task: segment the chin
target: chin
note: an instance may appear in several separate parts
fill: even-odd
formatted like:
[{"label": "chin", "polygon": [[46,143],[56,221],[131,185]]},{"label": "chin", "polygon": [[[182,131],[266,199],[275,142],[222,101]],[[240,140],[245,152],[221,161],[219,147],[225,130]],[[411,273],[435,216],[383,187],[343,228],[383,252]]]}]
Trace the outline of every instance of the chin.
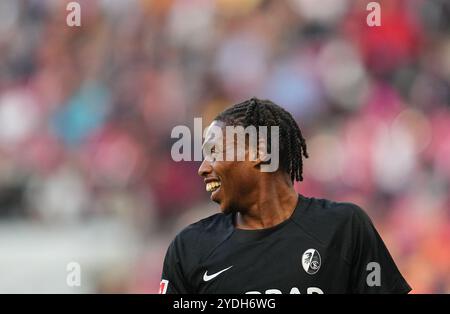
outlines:
[{"label": "chin", "polygon": [[215,195],[215,197],[211,197],[212,201],[218,204],[220,208],[220,212],[221,212],[224,214],[228,214],[232,212],[234,207],[232,204],[233,202],[228,201],[230,200],[224,200],[222,195],[218,194],[220,195]]}]

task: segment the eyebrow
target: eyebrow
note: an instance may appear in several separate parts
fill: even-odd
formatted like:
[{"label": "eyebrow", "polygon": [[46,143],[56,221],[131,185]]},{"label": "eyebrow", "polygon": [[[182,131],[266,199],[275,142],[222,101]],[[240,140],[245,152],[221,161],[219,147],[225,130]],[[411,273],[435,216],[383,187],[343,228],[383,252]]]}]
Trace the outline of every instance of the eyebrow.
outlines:
[{"label": "eyebrow", "polygon": [[202,150],[207,150],[207,148],[210,148],[215,145],[212,143],[211,144],[211,140],[207,140],[209,141],[205,141],[202,146]]},{"label": "eyebrow", "polygon": [[215,145],[215,142],[217,142],[217,137],[215,133],[214,135],[208,134],[209,136],[205,138],[205,140],[202,146],[203,149],[206,145]]}]

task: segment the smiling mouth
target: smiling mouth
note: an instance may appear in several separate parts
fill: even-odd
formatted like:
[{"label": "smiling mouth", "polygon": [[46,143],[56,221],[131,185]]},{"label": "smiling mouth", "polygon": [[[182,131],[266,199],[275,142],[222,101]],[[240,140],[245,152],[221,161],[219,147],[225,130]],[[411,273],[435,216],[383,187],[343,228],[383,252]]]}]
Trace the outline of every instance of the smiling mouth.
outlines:
[{"label": "smiling mouth", "polygon": [[212,181],[214,182],[210,182],[206,184],[206,191],[209,192],[213,192],[220,188],[221,184],[219,181]]}]

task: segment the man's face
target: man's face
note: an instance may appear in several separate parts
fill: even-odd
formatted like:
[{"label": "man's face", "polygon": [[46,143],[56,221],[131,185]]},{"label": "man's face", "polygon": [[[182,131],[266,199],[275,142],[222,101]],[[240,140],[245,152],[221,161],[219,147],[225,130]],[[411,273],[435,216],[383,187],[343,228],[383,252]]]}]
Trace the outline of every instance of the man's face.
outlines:
[{"label": "man's face", "polygon": [[[237,161],[237,146],[235,138],[227,139],[226,136],[225,124],[220,121],[213,121],[207,130],[203,146],[204,154],[204,159],[198,171],[199,175],[203,177],[206,185],[207,192],[211,193],[211,200],[219,204],[222,212],[227,213],[245,208],[251,201],[251,197],[255,195],[257,186],[256,183],[259,177],[259,172],[256,167],[255,161],[249,161],[249,151],[245,148],[245,161]],[[227,150],[231,150],[234,146],[234,157],[230,161],[226,155]]]}]

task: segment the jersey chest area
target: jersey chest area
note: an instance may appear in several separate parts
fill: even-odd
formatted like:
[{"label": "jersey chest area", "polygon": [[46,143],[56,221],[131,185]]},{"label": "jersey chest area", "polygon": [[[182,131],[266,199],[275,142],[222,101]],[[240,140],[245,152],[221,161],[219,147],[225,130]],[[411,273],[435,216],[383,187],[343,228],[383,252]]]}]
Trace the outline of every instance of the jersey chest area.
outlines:
[{"label": "jersey chest area", "polygon": [[345,292],[348,275],[348,269],[340,260],[335,249],[317,243],[311,240],[296,238],[281,238],[270,241],[238,242],[230,240],[216,248],[208,258],[200,264],[194,273],[194,280],[199,293],[262,294],[304,294],[340,292]]}]

